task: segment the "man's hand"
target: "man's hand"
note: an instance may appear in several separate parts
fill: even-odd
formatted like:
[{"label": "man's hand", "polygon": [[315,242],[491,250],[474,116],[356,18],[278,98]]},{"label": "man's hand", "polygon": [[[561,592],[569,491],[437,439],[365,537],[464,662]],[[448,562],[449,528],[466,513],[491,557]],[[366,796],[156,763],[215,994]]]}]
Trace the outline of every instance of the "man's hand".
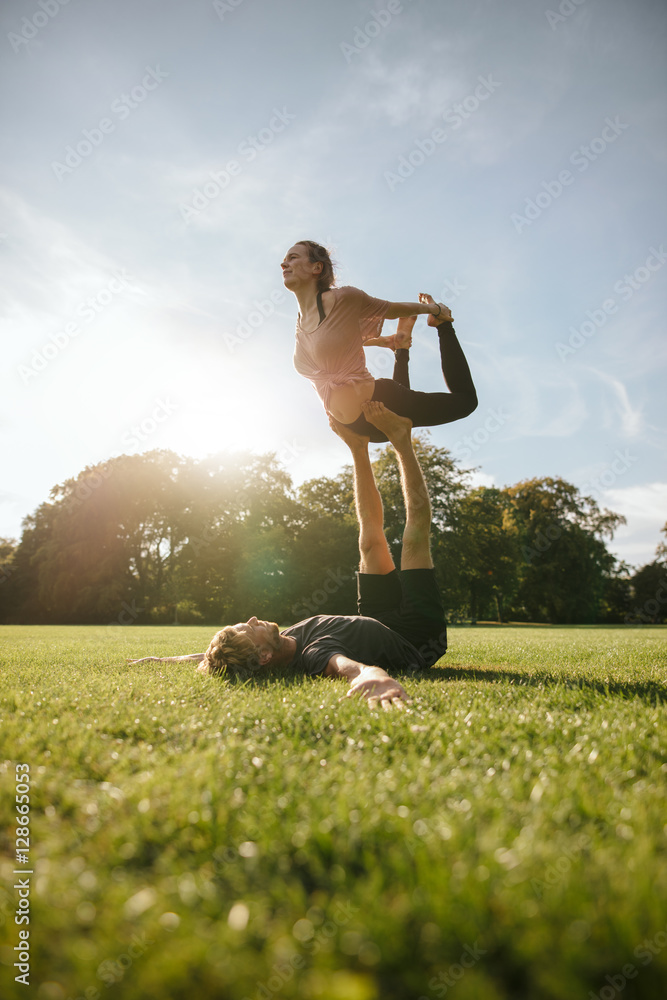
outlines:
[{"label": "man's hand", "polygon": [[394,704],[401,710],[410,700],[404,688],[380,667],[367,665],[354,661],[342,654],[334,654],[328,663],[323,675],[346,678],[350,683],[350,689],[340,700],[358,695],[366,698],[371,709],[377,709],[379,703],[384,710],[391,710]]},{"label": "man's hand", "polygon": [[344,697],[349,698],[359,694],[368,700],[370,710],[377,709],[378,704],[386,711],[390,711],[395,704],[398,709],[403,710],[404,703],[409,703],[410,699],[401,684],[387,675],[385,671],[377,667],[364,667],[357,678],[351,681],[350,688]]},{"label": "man's hand", "polygon": [[195,654],[190,654],[179,656],[164,657],[150,656],[144,657],[140,659],[129,659],[125,662],[132,664],[136,664],[148,662],[169,663],[178,663],[188,661],[201,662],[205,657],[205,653],[199,653]]}]

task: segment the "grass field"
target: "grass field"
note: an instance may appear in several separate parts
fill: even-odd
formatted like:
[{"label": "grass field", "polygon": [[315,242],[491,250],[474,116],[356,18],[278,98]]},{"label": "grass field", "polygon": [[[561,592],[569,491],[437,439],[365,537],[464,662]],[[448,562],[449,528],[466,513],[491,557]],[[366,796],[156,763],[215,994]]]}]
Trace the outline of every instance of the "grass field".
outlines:
[{"label": "grass field", "polygon": [[[451,628],[449,653],[427,678],[404,681],[414,699],[409,712],[371,713],[365,703],[338,700],[348,688],[342,681],[286,677],[241,688],[198,675],[187,665],[125,665],[125,657],[187,653],[206,648],[211,628],[6,627],[0,628],[2,852],[0,996],[63,1000],[194,998],[342,1000],[566,1000],[660,998],[667,982],[666,731],[667,628]],[[16,864],[16,764],[30,765],[29,865]],[[19,930],[29,930],[30,986],[15,982]],[[20,880],[29,883],[29,924],[16,925]]]}]

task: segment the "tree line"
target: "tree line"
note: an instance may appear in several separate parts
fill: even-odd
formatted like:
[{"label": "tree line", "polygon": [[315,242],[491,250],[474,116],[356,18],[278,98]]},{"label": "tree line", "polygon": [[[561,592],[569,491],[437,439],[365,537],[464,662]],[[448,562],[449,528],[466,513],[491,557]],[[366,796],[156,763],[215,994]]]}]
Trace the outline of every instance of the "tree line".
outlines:
[{"label": "tree line", "polygon": [[[21,540],[0,539],[0,621],[7,623],[198,623],[216,625],[244,620],[252,614],[287,624],[315,614],[351,614],[356,612],[357,529],[351,467],[345,466],[337,476],[314,478],[296,487],[275,454],[221,454],[201,461],[158,449],[141,455],[123,455],[91,467],[52,489],[49,498],[24,520]],[[659,544],[654,561],[636,571],[614,558],[605,545],[625,518],[600,506],[560,477],[531,479],[503,489],[471,486],[469,472],[458,465],[447,449],[435,447],[425,435],[415,436],[415,449],[423,467],[433,505],[433,557],[449,621],[527,621],[575,624],[664,622],[667,605],[667,545]],[[398,565],[404,514],[398,467],[391,447],[374,460],[374,470],[384,501],[386,534]]]}]

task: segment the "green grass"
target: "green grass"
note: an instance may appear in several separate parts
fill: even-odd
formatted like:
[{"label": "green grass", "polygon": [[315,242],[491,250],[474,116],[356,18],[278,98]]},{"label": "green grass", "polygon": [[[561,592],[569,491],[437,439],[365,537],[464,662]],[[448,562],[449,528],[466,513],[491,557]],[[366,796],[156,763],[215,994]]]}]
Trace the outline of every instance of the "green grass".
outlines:
[{"label": "green grass", "polygon": [[[409,712],[371,713],[365,704],[338,700],[348,688],[342,681],[286,677],[242,688],[197,675],[189,665],[124,665],[125,657],[193,652],[206,647],[210,628],[5,627],[0,629],[2,854],[0,996],[46,1000],[179,998],[382,1000],[452,997],[456,1000],[585,1000],[592,994],[655,1000],[667,978],[665,691],[667,630],[658,628],[452,628],[448,656],[425,679],[404,681],[414,699]],[[30,988],[15,983],[14,784],[17,761],[31,765]]]}]

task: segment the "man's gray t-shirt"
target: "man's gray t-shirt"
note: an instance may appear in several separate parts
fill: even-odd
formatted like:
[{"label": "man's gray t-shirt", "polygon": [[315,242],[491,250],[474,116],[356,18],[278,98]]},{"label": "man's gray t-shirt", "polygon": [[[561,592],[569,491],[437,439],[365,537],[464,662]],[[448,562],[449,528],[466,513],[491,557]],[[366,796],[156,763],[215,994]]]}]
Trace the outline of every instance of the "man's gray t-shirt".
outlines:
[{"label": "man's gray t-shirt", "polygon": [[375,619],[362,616],[329,616],[319,615],[304,620],[282,631],[282,635],[293,637],[297,643],[296,653],[290,665],[310,675],[322,674],[333,654],[342,654],[362,664],[383,667],[388,673],[400,671],[414,671],[427,668],[428,664],[414,646],[401,636]]}]

